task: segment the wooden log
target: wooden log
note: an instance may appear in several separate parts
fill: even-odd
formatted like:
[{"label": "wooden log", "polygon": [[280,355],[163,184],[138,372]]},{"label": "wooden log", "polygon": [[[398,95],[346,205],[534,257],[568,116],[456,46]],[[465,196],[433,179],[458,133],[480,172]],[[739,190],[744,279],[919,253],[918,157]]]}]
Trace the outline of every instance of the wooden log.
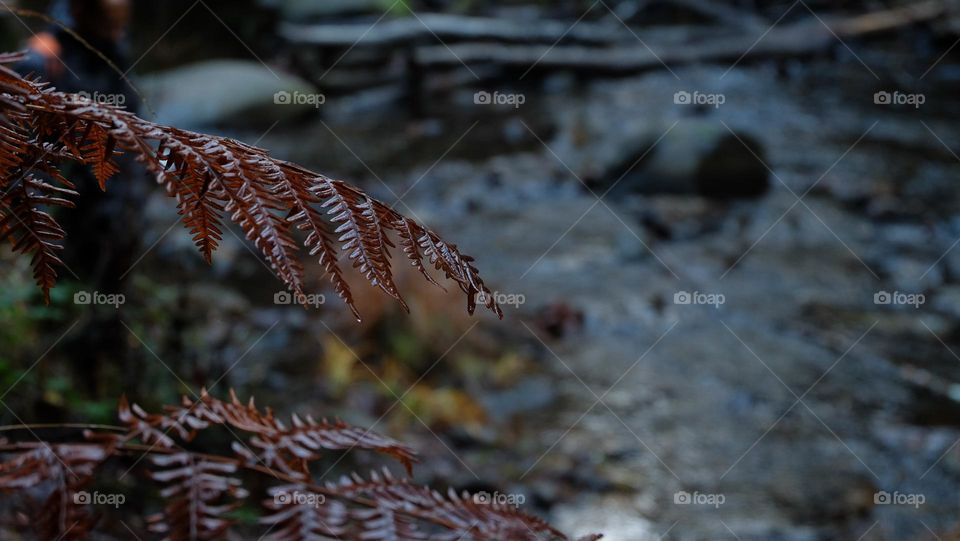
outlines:
[{"label": "wooden log", "polygon": [[670,66],[695,63],[744,61],[759,58],[780,58],[809,55],[827,51],[839,43],[837,38],[846,39],[892,30],[917,23],[934,20],[946,13],[945,3],[938,1],[927,1],[904,7],[847,18],[813,18],[792,24],[776,26],[759,41],[751,34],[724,32],[694,43],[652,45],[652,50],[639,43],[609,47],[597,47],[570,45],[550,46],[546,45],[469,43],[417,47],[416,58],[423,66],[436,68],[461,64],[492,64],[509,68],[525,70],[533,66],[542,71],[556,69],[617,74],[633,73]]},{"label": "wooden log", "polygon": [[372,21],[362,23],[342,24],[282,24],[279,32],[282,37],[294,43],[324,47],[342,48],[359,47],[386,47],[424,40],[442,40],[446,42],[475,41],[492,41],[510,43],[573,43],[599,45],[635,40],[630,30],[615,22],[605,24],[582,21],[573,26],[567,21],[533,20],[517,20],[425,13],[418,16],[379,22],[371,31]]},{"label": "wooden log", "polygon": [[826,50],[837,42],[829,30],[818,23],[805,22],[772,32],[757,44],[754,36],[728,35],[692,44],[655,45],[650,50],[639,43],[627,46],[607,47],[516,45],[473,43],[421,46],[416,51],[417,61],[428,68],[439,68],[467,64],[494,64],[508,68],[525,70],[532,67],[540,71],[549,71],[558,69],[615,74],[627,74],[662,68],[664,64],[671,66],[695,63],[727,62],[758,57],[784,57],[810,54]]},{"label": "wooden log", "polygon": [[916,23],[935,20],[944,15],[948,14],[949,8],[946,2],[935,0],[929,0],[906,5],[902,7],[867,14],[838,21],[831,26],[840,36],[857,36],[893,30]]}]

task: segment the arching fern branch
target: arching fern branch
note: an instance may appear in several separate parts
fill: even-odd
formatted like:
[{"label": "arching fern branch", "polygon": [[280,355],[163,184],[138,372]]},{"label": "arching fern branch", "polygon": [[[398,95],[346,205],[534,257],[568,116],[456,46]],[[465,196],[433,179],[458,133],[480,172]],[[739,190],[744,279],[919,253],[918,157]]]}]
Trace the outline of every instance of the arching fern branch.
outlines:
[{"label": "arching fern branch", "polygon": [[[184,398],[180,404],[166,407],[162,413],[149,413],[121,398],[120,418],[123,425],[112,432],[87,430],[85,441],[73,443],[15,442],[0,438],[0,492],[12,503],[27,503],[26,531],[45,541],[78,541],[88,539],[97,522],[85,491],[105,475],[103,466],[111,461],[148,460],[148,478],[158,484],[163,511],[146,517],[147,528],[169,541],[209,541],[229,539],[237,509],[250,499],[246,486],[268,497],[261,502],[260,522],[266,529],[260,538],[275,541],[317,541],[335,539],[342,541],[571,541],[569,537],[537,517],[521,512],[517,507],[451,490],[444,493],[392,474],[387,469],[364,476],[352,474],[336,482],[316,480],[317,463],[329,451],[373,451],[394,457],[408,467],[416,457],[410,448],[386,437],[339,422],[329,423],[294,417],[289,427],[251,402],[241,403],[231,391],[230,401],[220,401],[203,391],[197,399]],[[237,438],[239,431],[252,437],[246,443],[236,440],[231,453],[210,454],[195,449],[197,433],[218,428]],[[596,541],[601,536],[592,534],[577,541]]]},{"label": "arching fern branch", "polygon": [[402,215],[353,186],[270,156],[267,151],[227,138],[195,133],[148,122],[121,108],[100,104],[78,95],[59,92],[41,82],[27,80],[2,65],[17,61],[17,55],[0,54],[0,239],[9,239],[17,252],[31,255],[35,278],[47,301],[62,263],[57,255],[66,234],[45,208],[71,206],[77,194],[73,185],[59,174],[60,165],[71,160],[89,166],[102,189],[107,189],[118,168],[114,159],[121,153],[131,154],[177,202],[178,210],[202,256],[209,262],[222,237],[224,216],[237,223],[266,259],[274,272],[295,295],[303,295],[304,270],[293,231],[306,234],[303,244],[311,256],[319,256],[319,263],[335,290],[359,320],[359,314],[339,260],[342,253],[367,281],[406,307],[394,279],[391,236],[398,239],[403,258],[430,282],[436,283],[426,267],[430,266],[455,282],[466,295],[468,312],[473,313],[477,298],[484,299],[485,306],[502,318],[502,312],[480,277],[472,259],[422,225]]}]

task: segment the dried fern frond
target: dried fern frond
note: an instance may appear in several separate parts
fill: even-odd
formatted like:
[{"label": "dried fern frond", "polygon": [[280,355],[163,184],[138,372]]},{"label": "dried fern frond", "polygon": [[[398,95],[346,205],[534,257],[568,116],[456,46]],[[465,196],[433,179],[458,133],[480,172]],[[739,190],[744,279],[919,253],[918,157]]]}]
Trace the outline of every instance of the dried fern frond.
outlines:
[{"label": "dried fern frond", "polygon": [[[77,541],[86,539],[96,523],[75,495],[92,481],[100,468],[110,458],[148,457],[153,467],[147,475],[162,486],[163,512],[146,518],[151,531],[163,534],[165,541],[208,541],[228,538],[234,520],[231,515],[249,495],[243,484],[253,474],[272,485],[262,505],[261,524],[270,528],[260,538],[272,541],[565,541],[571,539],[545,522],[514,507],[450,490],[446,495],[383,470],[365,478],[355,474],[323,484],[311,477],[309,468],[291,469],[287,461],[263,460],[264,456],[206,454],[176,446],[174,439],[191,440],[198,432],[213,426],[229,426],[274,442],[287,438],[301,442],[270,447],[292,454],[307,464],[319,459],[316,448],[385,451],[348,431],[345,438],[317,429],[324,424],[296,420],[290,428],[283,428],[269,410],[260,411],[251,403],[243,404],[232,394],[229,402],[214,399],[204,392],[198,401],[185,400],[161,414],[151,414],[121,399],[120,416],[126,426],[126,434],[87,431],[87,443],[51,444],[44,442],[0,443],[0,453],[15,453],[0,465],[0,492],[28,498],[38,485],[53,484],[50,495],[30,519],[39,538],[48,541]],[[588,536],[577,541],[596,541],[601,536]]]},{"label": "dried fern frond", "polygon": [[325,495],[312,491],[308,485],[301,483],[271,487],[268,492],[270,499],[262,501],[267,514],[260,519],[260,523],[269,526],[270,530],[263,541],[323,541],[331,539],[346,539],[351,530],[350,520],[351,516],[348,506],[343,501],[329,500]]},{"label": "dried fern frond", "polygon": [[204,388],[196,401],[183,395],[180,406],[165,408],[164,414],[149,414],[135,404],[131,405],[122,396],[119,409],[120,420],[129,428],[128,439],[138,438],[145,443],[171,449],[176,448],[172,435],[185,442],[192,441],[198,432],[213,426],[227,426],[235,430],[252,435],[248,446],[235,442],[235,451],[251,465],[260,464],[297,477],[307,476],[304,465],[319,458],[323,450],[368,450],[391,456],[401,462],[408,471],[417,460],[415,451],[400,442],[374,432],[350,425],[342,421],[314,420],[310,415],[303,419],[294,414],[289,426],[277,418],[269,408],[262,412],[256,406],[252,397],[246,404],[242,403],[231,389],[229,402],[215,399]]},{"label": "dried fern frond", "polygon": [[[115,160],[120,153],[131,154],[177,202],[178,210],[202,256],[209,262],[221,239],[224,216],[240,226],[247,238],[259,249],[275,273],[295,295],[303,296],[304,271],[294,233],[301,230],[306,236],[303,245],[319,262],[337,293],[359,320],[359,314],[339,260],[343,256],[372,285],[407,307],[394,281],[393,236],[399,240],[403,257],[429,281],[437,283],[427,270],[428,264],[454,282],[466,294],[468,311],[473,314],[479,294],[487,307],[502,318],[502,313],[469,257],[430,230],[348,184],[271,157],[266,151],[231,139],[186,131],[149,122],[117,107],[97,103],[77,95],[58,92],[40,82],[28,81],[0,65],[0,194],[10,194],[0,201],[0,238],[12,237],[16,251],[33,254],[36,279],[47,300],[57,277],[55,268],[63,264],[55,255],[66,234],[43,208],[69,205],[76,192],[58,173],[59,164],[69,160],[89,166],[102,189],[107,189],[110,178],[119,170]],[[62,186],[30,180],[35,170],[56,178]],[[12,55],[0,55],[0,64],[16,60]]]},{"label": "dried fern frond", "polygon": [[92,482],[97,469],[113,453],[110,445],[82,444],[44,444],[20,453],[0,464],[0,492],[23,492],[30,489],[50,485],[49,494],[40,502],[32,503],[35,510],[33,520],[39,538],[46,540],[69,539],[85,539],[95,525],[95,519],[87,512],[83,498],[77,498],[82,490]]},{"label": "dried fern frond", "polygon": [[165,455],[154,455],[150,461],[159,468],[149,474],[152,479],[164,485],[160,495],[168,502],[162,513],[148,517],[150,531],[164,534],[163,541],[209,541],[222,539],[233,522],[225,516],[238,508],[247,494],[240,479],[232,476],[240,469],[235,462],[210,460],[187,452]]},{"label": "dried fern frond", "polygon": [[332,492],[344,497],[355,498],[364,496],[375,502],[377,506],[371,511],[363,511],[355,516],[368,530],[386,529],[406,533],[400,537],[418,539],[416,524],[410,522],[409,515],[447,526],[454,539],[563,539],[563,534],[539,519],[521,512],[514,506],[493,502],[489,502],[466,493],[459,494],[451,489],[446,496],[433,489],[416,485],[409,480],[396,478],[386,469],[381,473],[373,472],[367,480],[355,474],[341,479],[339,483],[328,483],[327,488]]},{"label": "dried fern frond", "polygon": [[[325,485],[291,484],[274,487],[268,492],[273,498],[262,502],[270,512],[260,522],[271,526],[271,541],[306,541],[336,539],[426,541],[570,541],[568,537],[540,519],[525,513],[510,505],[492,502],[465,492],[460,493],[450,490],[446,496],[431,488],[414,484],[408,479],[395,478],[387,469],[381,473],[373,472],[367,479],[355,474]],[[596,541],[601,535],[582,537],[576,541]]]},{"label": "dried fern frond", "polygon": [[[53,217],[42,208],[55,206],[71,208],[75,206],[67,197],[78,195],[62,177],[56,176],[67,187],[61,187],[44,181],[30,172],[22,172],[18,178],[10,177],[11,182],[4,184],[4,192],[0,199],[0,242],[9,240],[14,252],[25,254],[31,254],[34,279],[46,293],[54,286],[58,276],[55,268],[64,265],[56,253],[64,248],[56,242],[64,238],[65,233]],[[32,160],[32,154],[28,152],[21,155],[33,162],[45,161],[42,155],[36,160]],[[41,164],[37,163],[35,170],[42,170]]]}]

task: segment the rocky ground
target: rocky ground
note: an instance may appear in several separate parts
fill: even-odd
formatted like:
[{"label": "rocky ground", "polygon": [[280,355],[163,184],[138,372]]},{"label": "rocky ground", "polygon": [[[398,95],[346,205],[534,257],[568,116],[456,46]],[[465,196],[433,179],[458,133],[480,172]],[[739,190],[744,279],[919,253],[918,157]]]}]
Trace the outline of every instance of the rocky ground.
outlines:
[{"label": "rocky ground", "polygon": [[[398,139],[364,128],[363,120],[279,126],[257,143],[322,170],[367,179],[367,187],[391,203],[400,194],[408,208],[477,258],[489,283],[500,293],[525,302],[509,309],[503,324],[484,318],[473,334],[495,338],[497,349],[529,352],[540,368],[505,389],[475,388],[491,421],[486,431],[418,431],[427,456],[423,477],[524,496],[530,509],[548,512],[560,526],[576,533],[603,531],[610,540],[677,539],[947,539],[957,531],[960,479],[960,365],[957,323],[960,269],[957,175],[960,170],[954,151],[960,139],[936,93],[930,93],[926,110],[874,105],[875,83],[855,59],[835,64],[814,64],[788,76],[774,66],[690,69],[580,87],[559,78],[519,108],[478,115],[469,94],[453,98],[459,113],[391,126]],[[677,91],[720,93],[727,99],[719,108],[674,104]],[[288,316],[290,328],[327,333],[316,321],[299,313]],[[311,383],[292,381],[273,385],[296,397]],[[726,199],[711,197],[744,188],[758,197]],[[702,149],[723,140],[722,152],[711,156]],[[673,171],[680,181],[664,184],[661,177]],[[189,244],[173,232],[171,246]],[[688,161],[702,166],[692,178]]]},{"label": "rocky ground", "polygon": [[[669,102],[675,88],[709,88],[723,70],[684,70],[679,84],[668,75],[598,85],[574,108],[547,105],[565,113],[553,137],[542,136],[548,150],[494,158],[476,170],[452,161],[436,165],[411,192],[410,204],[475,253],[501,292],[525,294],[528,303],[507,314],[519,341],[541,333],[544,362],[557,379],[557,399],[521,441],[510,445],[520,477],[508,478],[545,499],[572,490],[577,496],[552,510],[557,520],[577,531],[604,530],[611,539],[700,539],[923,539],[945,535],[956,523],[958,468],[956,321],[957,268],[950,249],[960,232],[954,219],[958,195],[950,187],[960,165],[952,156],[925,161],[895,146],[908,144],[943,153],[935,136],[955,142],[953,130],[944,122],[873,106],[871,93],[852,90],[827,110],[816,92],[806,96],[771,70],[756,68],[733,73],[719,88],[728,98],[723,107],[694,114]],[[772,174],[770,192],[756,201],[716,202],[694,194],[634,195],[629,187],[602,201],[578,184],[590,168],[604,170],[603,160],[617,161],[635,132],[703,122],[726,125],[761,142]],[[563,304],[583,313],[583,326],[552,340],[536,326],[546,307]],[[883,291],[925,295],[925,303],[916,307],[875,304],[874,294]],[[874,504],[879,491],[926,496],[920,507]],[[724,303],[713,307],[674,303],[677,292],[697,292]],[[704,502],[724,501],[718,506],[676,504],[685,491]],[[643,176],[623,178],[643,190]]]}]

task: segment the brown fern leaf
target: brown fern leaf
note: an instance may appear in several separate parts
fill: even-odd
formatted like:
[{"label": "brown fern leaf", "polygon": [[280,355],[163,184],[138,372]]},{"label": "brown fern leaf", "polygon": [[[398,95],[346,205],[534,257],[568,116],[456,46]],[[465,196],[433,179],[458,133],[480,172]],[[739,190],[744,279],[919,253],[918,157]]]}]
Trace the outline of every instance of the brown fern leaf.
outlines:
[{"label": "brown fern leaf", "polygon": [[183,218],[184,225],[188,228],[197,247],[206,262],[211,265],[213,253],[222,239],[222,222],[221,215],[223,211],[222,194],[216,191],[216,185],[207,172],[197,168],[190,168],[183,165],[174,166],[175,155],[168,158],[172,167],[180,173],[166,171],[159,177],[168,194],[177,200],[178,212]]},{"label": "brown fern leaf", "polygon": [[189,140],[206,160],[205,165],[217,179],[227,199],[226,211],[233,213],[231,219],[240,225],[246,235],[265,256],[276,274],[295,292],[302,295],[303,268],[296,256],[297,246],[284,219],[275,213],[285,209],[281,202],[270,190],[267,179],[259,178],[255,180],[248,175],[250,171],[235,150],[244,148],[229,140],[194,134]]},{"label": "brown fern leaf", "polygon": [[27,155],[29,147],[29,135],[13,129],[14,126],[0,122],[0,179],[4,179],[4,183],[0,185],[6,184],[6,179],[13,179],[14,172],[21,167],[23,160]]},{"label": "brown fern leaf", "polygon": [[101,190],[106,190],[106,183],[109,178],[119,172],[119,167],[114,159],[116,154],[115,150],[117,142],[107,129],[94,122],[86,122],[87,130],[81,137],[85,144],[80,149],[80,161],[90,167],[96,179]]},{"label": "brown fern leaf", "polygon": [[[467,296],[468,312],[473,312],[478,294],[488,292],[470,258],[429,230],[347,184],[270,157],[267,151],[226,138],[204,135],[150,123],[118,107],[103,105],[26,80],[0,65],[0,189],[11,185],[23,175],[24,155],[46,156],[51,168],[66,160],[89,164],[102,188],[117,171],[115,156],[122,152],[133,155],[177,201],[178,210],[203,257],[209,262],[222,237],[221,213],[227,213],[266,259],[272,269],[291,291],[303,295],[304,271],[293,232],[302,231],[307,235],[303,245],[316,257],[340,297],[360,319],[349,286],[338,263],[342,253],[368,282],[406,307],[395,281],[390,249],[396,247],[390,235],[399,237],[404,255],[425,278],[436,283],[427,270],[424,260],[455,282]],[[34,243],[28,246],[41,255],[36,267],[42,288],[49,290],[57,275],[51,269],[59,263],[45,245]],[[32,201],[3,214],[33,215]],[[492,295],[484,295],[486,307],[503,317]],[[0,54],[0,64],[15,57]]]},{"label": "brown fern leaf", "polygon": [[377,541],[439,541],[444,539],[453,541],[455,533],[448,537],[433,536],[421,529],[416,519],[386,505],[379,505],[371,509],[357,509],[353,511],[352,517],[360,527],[354,538]]},{"label": "brown fern leaf", "polygon": [[[319,264],[329,276],[335,292],[351,310],[355,318],[360,319],[360,315],[353,302],[349,287],[337,262],[338,252],[324,222],[323,214],[316,206],[323,202],[314,194],[311,183],[304,182],[304,178],[313,174],[293,164],[283,163],[279,165],[271,160],[259,158],[259,166],[267,176],[276,178],[276,182],[286,188],[281,191],[291,208],[291,215],[286,219],[299,230],[308,232],[304,244],[311,256],[320,255]],[[322,182],[327,183],[332,182],[323,176]]]},{"label": "brown fern leaf", "polygon": [[202,390],[198,401],[183,397],[180,406],[167,408],[164,414],[149,414],[135,404],[131,406],[122,397],[120,407],[120,419],[129,428],[128,439],[138,438],[147,443],[171,449],[175,445],[171,434],[186,442],[192,441],[198,431],[214,426],[227,426],[251,435],[248,447],[236,442],[233,449],[250,465],[263,465],[297,477],[305,477],[307,463],[317,460],[323,450],[368,450],[391,456],[401,462],[408,471],[417,460],[415,452],[407,446],[391,438],[338,421],[316,420],[308,415],[305,419],[293,414],[290,427],[275,417],[270,409],[260,412],[252,399],[244,405],[231,389],[229,402],[218,400]]},{"label": "brown fern leaf", "polygon": [[322,205],[334,224],[338,224],[333,233],[339,236],[337,240],[342,243],[341,248],[353,262],[353,266],[373,285],[399,301],[406,310],[406,305],[400,296],[390,274],[389,248],[382,243],[383,235],[377,219],[370,216],[368,203],[369,199],[361,192],[339,181],[329,181],[317,189],[318,195],[326,200]]},{"label": "brown fern leaf", "polygon": [[[303,484],[291,484],[272,488],[269,492],[273,499],[264,501],[264,506],[272,512],[261,521],[276,531],[272,541],[327,540],[331,539],[385,541],[569,541],[568,537],[537,518],[518,511],[515,507],[494,503],[484,503],[483,499],[451,491],[446,497],[429,488],[415,485],[408,480],[396,479],[385,469],[383,474],[373,473],[368,480],[355,474],[321,488]],[[601,535],[583,537],[577,541],[596,541]]]},{"label": "brown fern leaf", "polygon": [[224,539],[233,522],[225,516],[240,506],[247,493],[242,487],[241,480],[232,476],[239,470],[235,462],[210,460],[185,452],[165,455],[161,454],[152,456],[151,461],[158,469],[149,473],[151,478],[164,486],[160,493],[167,503],[162,513],[148,517],[150,531],[164,534],[163,541],[208,541]]},{"label": "brown fern leaf", "polygon": [[[56,268],[63,264],[56,253],[64,248],[59,242],[65,238],[65,232],[52,216],[42,208],[54,206],[72,208],[75,204],[66,197],[76,196],[78,192],[72,191],[72,185],[66,184],[67,188],[56,186],[38,178],[31,173],[24,172],[19,180],[13,185],[7,187],[7,192],[0,197],[0,242],[10,239],[14,253],[32,254],[31,262],[35,281],[42,290],[45,300],[49,303],[49,291],[55,284],[58,276]],[[56,175],[62,183],[66,180]]]},{"label": "brown fern leaf", "polygon": [[172,431],[182,441],[191,441],[196,433],[196,428],[188,428],[184,416],[177,418],[169,415],[157,414],[149,414],[138,405],[129,403],[125,395],[121,395],[118,409],[118,418],[128,429],[126,440],[139,439],[150,446],[156,446],[166,449],[172,449],[176,447],[176,441],[169,435]]},{"label": "brown fern leaf", "polygon": [[399,293],[398,289],[391,276],[390,249],[395,247],[381,223],[381,215],[376,211],[375,202],[368,196],[364,196],[357,206],[361,216],[366,222],[367,227],[360,231],[360,240],[359,245],[367,245],[366,251],[369,255],[369,262],[372,266],[373,275],[378,285],[382,284],[385,291],[400,302],[404,309],[409,310]]},{"label": "brown fern leaf", "polygon": [[85,540],[95,525],[95,519],[86,512],[83,489],[91,483],[99,467],[112,453],[111,447],[89,444],[65,444],[53,445],[43,444],[31,450],[23,452],[0,464],[0,491],[22,491],[29,488],[47,485],[53,485],[50,493],[36,509],[31,521],[38,539],[49,541],[63,541]]},{"label": "brown fern leaf", "polygon": [[377,211],[382,217],[381,221],[386,224],[399,235],[405,253],[413,266],[426,276],[430,276],[423,267],[423,257],[427,257],[431,265],[443,272],[446,277],[456,282],[467,298],[467,311],[472,314],[475,310],[477,298],[484,298],[484,306],[496,313],[502,320],[503,314],[490,291],[479,277],[479,271],[472,264],[474,258],[460,254],[455,245],[448,245],[439,236],[381,203],[376,203]]},{"label": "brown fern leaf", "polygon": [[[387,453],[398,452],[413,460],[412,450],[372,438],[371,434],[345,425],[294,418],[289,429],[277,420],[269,409],[258,410],[252,401],[242,404],[232,392],[230,402],[215,400],[204,391],[198,400],[183,399],[180,405],[168,408],[164,414],[150,414],[121,398],[121,417],[128,428],[126,434],[85,430],[86,444],[11,443],[0,438],[0,452],[17,454],[0,464],[0,491],[28,496],[43,484],[55,485],[34,521],[44,539],[84,539],[94,524],[74,496],[91,481],[99,466],[110,457],[148,457],[154,467],[148,476],[162,485],[163,512],[146,519],[152,531],[165,534],[165,541],[225,540],[232,523],[230,515],[247,495],[239,475],[241,471],[283,483],[269,489],[261,523],[271,527],[264,535],[271,541],[304,541],[337,539],[344,541],[568,541],[571,539],[542,521],[511,506],[451,490],[446,495],[392,475],[387,469],[364,478],[355,474],[336,483],[315,484],[304,464],[316,458],[318,449],[369,448]],[[199,432],[213,426],[228,426],[253,435],[259,454],[245,447],[232,456],[203,454],[178,448],[175,440],[191,441]],[[577,541],[596,541],[601,536],[586,536]]]},{"label": "brown fern leaf", "polygon": [[482,498],[471,497],[468,493],[458,494],[451,490],[446,497],[432,489],[416,485],[406,479],[395,478],[387,469],[381,474],[373,472],[368,480],[356,475],[342,478],[339,483],[328,483],[327,488],[331,493],[350,498],[366,497],[375,504],[376,513],[363,513],[356,516],[370,532],[380,531],[376,534],[371,533],[363,539],[420,539],[420,530],[410,528],[409,518],[413,517],[446,527],[451,537],[430,537],[430,539],[497,540],[535,541],[550,540],[567,540],[566,536],[538,518],[523,513],[515,507],[495,502],[486,503]]},{"label": "brown fern leaf", "polygon": [[350,531],[350,516],[348,508],[343,502],[327,499],[324,494],[313,492],[307,484],[288,484],[269,488],[268,493],[271,498],[263,501],[263,506],[269,513],[259,519],[259,523],[271,526],[263,541],[328,541],[332,539],[347,539]]},{"label": "brown fern leaf", "polygon": [[26,52],[6,53],[0,52],[0,103],[0,117],[4,122],[8,122],[10,114],[20,114],[25,113],[26,109],[21,99],[32,93],[33,87],[18,74],[7,66],[23,61],[26,57]]},{"label": "brown fern leaf", "polygon": [[318,422],[310,417],[302,420],[294,414],[290,428],[277,421],[275,430],[258,436],[251,439],[251,445],[259,450],[258,459],[287,473],[298,474],[297,465],[318,459],[320,450],[372,450],[392,456],[401,462],[409,472],[416,458],[414,452],[403,444],[370,431],[349,425],[341,421],[330,422],[325,419]]},{"label": "brown fern leaf", "polygon": [[405,220],[396,220],[390,226],[397,231],[400,239],[400,244],[404,253],[409,260],[411,264],[424,278],[438,287],[442,287],[425,268],[423,261],[423,255],[420,248],[418,239],[422,236],[423,232],[415,223]]},{"label": "brown fern leaf", "polygon": [[251,456],[251,449],[234,444],[234,449],[251,463],[259,462],[293,475],[305,475],[305,463],[318,459],[322,450],[370,450],[391,456],[401,462],[409,472],[416,459],[416,453],[406,445],[385,436],[339,421],[315,420],[310,416],[302,419],[294,413],[289,426],[278,420],[268,408],[263,414],[256,407],[252,398],[246,405],[241,402],[231,389],[229,402],[218,401],[202,391],[200,401],[192,403],[184,399],[184,408],[198,408],[201,412],[197,417],[214,422],[219,419],[236,429],[253,434],[249,444],[259,452]]}]

